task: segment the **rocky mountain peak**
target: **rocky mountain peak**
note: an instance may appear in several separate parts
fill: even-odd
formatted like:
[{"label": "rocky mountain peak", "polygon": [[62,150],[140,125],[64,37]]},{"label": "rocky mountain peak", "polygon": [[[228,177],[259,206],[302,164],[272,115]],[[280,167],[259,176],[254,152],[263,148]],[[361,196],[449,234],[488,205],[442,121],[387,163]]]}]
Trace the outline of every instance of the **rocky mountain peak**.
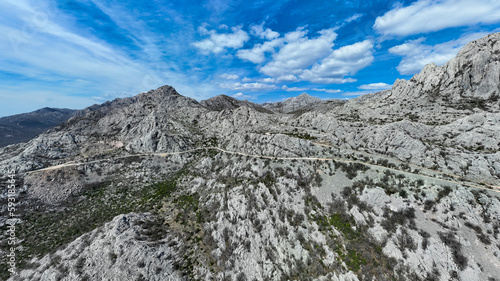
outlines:
[{"label": "rocky mountain peak", "polygon": [[288,113],[299,110],[307,108],[311,105],[321,103],[324,101],[320,99],[311,96],[306,93],[303,93],[298,96],[289,98],[283,102],[269,103],[264,104],[263,106],[268,109],[277,112]]},{"label": "rocky mountain peak", "polygon": [[422,97],[433,100],[437,99],[446,101],[452,104],[457,104],[465,102],[472,102],[491,101],[498,100],[500,94],[500,90],[498,86],[500,81],[500,33],[495,33],[469,43],[462,48],[456,57],[452,59],[443,66],[438,66],[433,63],[426,65],[421,71],[408,81],[400,80],[396,81],[392,93],[393,97],[399,99],[406,97],[411,98]]},{"label": "rocky mountain peak", "polygon": [[312,103],[321,101],[321,99],[314,97],[306,93],[303,93],[295,97],[292,97],[286,100],[285,103]]},{"label": "rocky mountain peak", "polygon": [[201,101],[200,104],[205,107],[211,110],[220,111],[226,109],[235,109],[244,106],[254,109],[260,112],[271,113],[272,112],[264,108],[260,105],[246,100],[239,100],[229,96],[225,95],[219,95],[209,99]]},{"label": "rocky mountain peak", "polygon": [[170,96],[181,96],[175,89],[175,88],[169,85],[165,85],[153,90],[148,91],[142,95],[149,96],[167,97]]},{"label": "rocky mountain peak", "polygon": [[200,104],[204,106],[213,110],[232,109],[239,107],[240,107],[243,102],[236,99],[228,96],[226,95],[219,95],[209,99],[201,101]]}]

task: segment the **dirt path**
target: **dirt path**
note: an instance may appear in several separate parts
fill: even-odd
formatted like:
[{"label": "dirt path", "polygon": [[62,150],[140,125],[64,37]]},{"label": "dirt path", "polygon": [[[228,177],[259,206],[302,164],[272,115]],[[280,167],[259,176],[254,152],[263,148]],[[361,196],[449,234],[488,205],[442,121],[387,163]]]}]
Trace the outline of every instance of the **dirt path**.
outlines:
[{"label": "dirt path", "polygon": [[[378,170],[388,170],[399,173],[410,175],[457,184],[459,184],[475,188],[492,191],[500,193],[500,186],[487,185],[487,187],[475,183],[458,181],[449,179],[439,178],[423,174],[400,170],[396,168],[391,168],[358,160],[348,160],[340,158],[326,157],[278,157],[261,155],[257,155],[234,151],[230,151],[216,147],[200,147],[184,151],[155,153],[146,153],[136,154],[112,158],[102,159],[86,162],[79,162],[71,161],[61,164],[27,172],[24,174],[29,174],[59,169],[74,166],[84,165],[101,162],[140,156],[155,156],[166,157],[170,155],[175,155],[189,153],[196,151],[213,149],[225,153],[255,158],[278,160],[302,160],[325,161],[333,161],[345,163],[357,163],[365,165]],[[421,170],[425,170],[436,175],[444,175],[459,179],[459,176],[439,171],[434,170],[416,165],[405,163],[408,165]],[[351,150],[356,153],[369,156],[376,157],[398,162],[403,163],[401,160],[369,153]],[[314,144],[326,147],[335,148],[335,147],[329,145],[312,142]]]}]

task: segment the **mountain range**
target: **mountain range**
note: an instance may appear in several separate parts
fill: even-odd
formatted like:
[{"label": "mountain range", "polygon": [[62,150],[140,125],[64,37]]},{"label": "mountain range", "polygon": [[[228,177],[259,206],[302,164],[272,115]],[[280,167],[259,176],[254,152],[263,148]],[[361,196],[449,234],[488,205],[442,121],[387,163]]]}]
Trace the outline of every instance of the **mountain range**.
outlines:
[{"label": "mountain range", "polygon": [[12,144],[22,142],[26,142],[33,138],[39,134],[64,122],[71,117],[75,110],[67,109],[48,108],[46,107],[33,112],[4,117],[0,118],[0,148]]},{"label": "mountain range", "polygon": [[[497,280],[500,273],[500,90],[500,33],[495,33],[467,44],[454,59],[442,66],[431,64],[409,80],[397,80],[391,89],[345,101],[335,100],[324,101],[304,94],[278,103],[256,104],[222,95],[200,102],[181,95],[170,85],[128,98],[117,99],[74,112],[68,120],[28,141],[0,148],[0,175],[6,175],[14,169],[17,183],[17,253],[19,273],[8,280]],[[7,178],[1,181],[1,199],[7,203]],[[7,256],[7,235],[2,233],[2,257]],[[9,278],[5,257],[0,276]],[[5,228],[8,217],[2,216],[0,222]]]}]

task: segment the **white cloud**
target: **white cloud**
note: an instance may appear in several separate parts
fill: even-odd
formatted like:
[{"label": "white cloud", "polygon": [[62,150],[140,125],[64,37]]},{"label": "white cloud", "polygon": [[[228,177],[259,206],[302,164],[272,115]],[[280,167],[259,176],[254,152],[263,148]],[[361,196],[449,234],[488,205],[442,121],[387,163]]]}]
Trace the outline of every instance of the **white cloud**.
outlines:
[{"label": "white cloud", "polygon": [[292,91],[305,91],[309,90],[309,88],[305,88],[293,87],[287,87],[285,84],[283,87],[282,85],[282,89],[289,92]]},{"label": "white cloud", "polygon": [[353,92],[346,92],[342,93],[342,96],[349,97],[355,97],[363,95],[368,94],[374,93],[374,91],[357,91]]},{"label": "white cloud", "polygon": [[263,27],[264,23],[264,21],[262,24],[258,25],[252,25],[251,28],[251,34],[260,38],[270,40],[274,39],[280,36],[281,35],[277,32],[270,30],[272,29],[266,28],[265,31]]},{"label": "white cloud", "polygon": [[232,33],[225,33],[219,34],[214,30],[206,31],[202,30],[201,34],[210,34],[209,38],[196,42],[191,44],[202,51],[202,52],[207,54],[211,52],[215,54],[221,53],[227,48],[238,49],[243,47],[244,43],[249,40],[248,32],[243,31],[240,26],[231,28]]},{"label": "white cloud", "polygon": [[357,13],[350,17],[345,20],[346,23],[351,23],[349,22],[355,21],[362,17],[364,15],[362,14]]},{"label": "white cloud", "polygon": [[276,81],[276,79],[274,78],[262,78],[264,79],[260,79],[259,81],[265,83],[275,83]]},{"label": "white cloud", "polygon": [[30,110],[34,107],[51,106],[77,108],[82,108],[93,104],[103,98],[110,100],[116,97],[131,96],[166,84],[173,85],[181,94],[197,98],[213,95],[220,90],[217,86],[202,82],[196,75],[186,75],[179,71],[176,61],[165,61],[166,51],[164,46],[169,45],[168,50],[174,52],[181,44],[175,43],[186,38],[181,36],[174,38],[176,42],[148,29],[147,24],[135,17],[134,12],[110,8],[108,4],[98,0],[92,0],[96,7],[109,16],[109,20],[122,32],[133,39],[134,52],[125,52],[126,46],[115,46],[112,41],[108,42],[96,36],[90,36],[86,29],[80,29],[72,15],[58,9],[54,1],[10,0],[0,2],[0,33],[5,36],[5,40],[0,40],[0,71],[12,73],[24,81],[15,89],[7,84],[14,84],[12,80],[0,80],[0,96],[9,95],[14,92],[20,93],[0,105],[0,112],[13,112],[4,108],[14,103],[17,113]]},{"label": "white cloud", "polygon": [[266,58],[265,53],[274,53],[276,48],[282,45],[284,38],[278,38],[273,40],[265,42],[261,44],[256,44],[252,49],[248,49],[238,50],[237,55],[238,58],[249,61],[256,64],[264,62]]},{"label": "white cloud", "polygon": [[239,76],[234,74],[229,74],[225,73],[218,76],[224,79],[233,80],[235,80],[239,78]]},{"label": "white cloud", "polygon": [[373,43],[371,40],[367,40],[351,45],[345,46],[333,51],[329,56],[324,59],[319,63],[317,63],[310,69],[305,70],[300,76],[301,80],[306,80],[315,83],[344,83],[357,81],[355,79],[349,78],[345,78],[345,76],[354,75],[358,71],[371,64],[374,58],[372,53]]},{"label": "white cloud", "polygon": [[248,82],[252,81],[252,79],[247,77],[244,77],[242,80],[242,82]]},{"label": "white cloud", "polygon": [[404,75],[412,75],[422,70],[425,65],[431,63],[435,63],[436,65],[440,65],[444,64],[454,57],[464,45],[473,40],[478,39],[486,35],[488,33],[474,33],[465,35],[458,39],[435,45],[428,45],[424,44],[425,38],[421,38],[409,41],[403,44],[395,46],[389,49],[389,52],[404,57],[397,68],[400,73]]},{"label": "white cloud", "polygon": [[314,88],[298,87],[288,87],[285,85],[280,88],[286,91],[306,91],[310,90],[320,92],[333,93],[337,93],[341,92],[341,90],[335,89]]},{"label": "white cloud", "polygon": [[276,89],[278,88],[274,85],[267,84],[255,82],[253,83],[246,83],[237,82],[233,83],[222,83],[218,85],[222,88],[234,90],[267,90]]},{"label": "white cloud", "polygon": [[232,96],[239,99],[252,99],[252,96],[243,94],[243,93],[240,92],[235,94]]},{"label": "white cloud", "polygon": [[[154,80],[158,78],[155,74],[151,74],[146,67],[130,59],[124,54],[99,40],[82,36],[72,32],[57,22],[59,18],[55,17],[55,11],[33,10],[33,6],[27,1],[18,1],[24,4],[22,9],[16,11],[12,16],[16,18],[18,22],[11,26],[4,22],[0,22],[0,32],[10,39],[0,41],[0,58],[3,62],[0,66],[0,70],[16,73],[34,80],[54,82],[61,82],[60,86],[78,86],[74,83],[81,83],[83,77],[88,81],[92,81],[92,87],[98,85],[102,91],[127,87],[131,90],[144,91],[146,76]],[[10,3],[4,2],[0,5],[2,9],[9,10]],[[35,11],[40,18],[39,22],[33,20],[33,11]],[[29,35],[24,31],[28,29],[32,30]],[[89,83],[84,87],[90,90]]]},{"label": "white cloud", "polygon": [[314,91],[319,91],[329,93],[340,93],[341,91],[342,90],[335,89],[331,89],[315,88],[310,89]]},{"label": "white cloud", "polygon": [[358,88],[364,90],[381,90],[390,89],[392,86],[388,84],[384,83],[369,83],[371,84],[367,84],[359,86]]},{"label": "white cloud", "polygon": [[[309,81],[315,83],[345,83],[357,81],[355,79],[345,77],[354,74],[361,69],[369,65],[373,60],[372,50],[373,44],[371,40],[367,40],[348,46],[343,47],[337,50],[333,50],[334,42],[337,36],[334,28],[321,30],[316,38],[307,38],[308,31],[301,27],[294,31],[287,33],[282,37],[273,39],[260,44],[256,44],[252,49],[239,50],[237,53],[238,58],[261,64],[267,60],[266,53],[272,54],[272,59],[260,68],[259,72],[271,77],[279,82],[288,81]],[[362,15],[355,15],[351,20],[358,18]],[[261,31],[261,27],[254,27],[257,31]]]},{"label": "white cloud", "polygon": [[388,12],[382,16],[377,18],[373,27],[380,34],[388,35],[405,36],[415,34],[431,32],[453,27],[481,24],[490,24],[500,22],[500,1],[494,0],[444,0],[440,1],[428,0],[420,0],[406,7],[399,6]]},{"label": "white cloud", "polygon": [[284,82],[291,82],[298,81],[298,79],[295,75],[291,75],[292,74],[288,75],[284,75],[277,78],[276,77],[277,81]]},{"label": "white cloud", "polygon": [[271,77],[279,77],[287,75],[296,75],[301,73],[304,68],[308,68],[318,60],[326,56],[331,50],[334,44],[333,42],[337,36],[333,29],[327,29],[319,32],[320,36],[312,39],[306,38],[305,36],[307,32],[301,29],[286,34],[285,37],[286,44],[273,56],[273,60],[265,65],[259,71]]}]

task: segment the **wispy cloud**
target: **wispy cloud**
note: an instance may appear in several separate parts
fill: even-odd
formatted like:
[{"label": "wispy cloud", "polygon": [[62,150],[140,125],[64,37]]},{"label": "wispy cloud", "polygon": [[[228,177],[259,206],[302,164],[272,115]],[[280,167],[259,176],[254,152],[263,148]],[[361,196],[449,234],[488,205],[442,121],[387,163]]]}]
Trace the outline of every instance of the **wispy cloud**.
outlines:
[{"label": "wispy cloud", "polygon": [[309,90],[309,88],[295,87],[288,87],[285,85],[281,87],[283,88],[282,89],[288,92],[293,91],[297,91],[301,92]]},{"label": "wispy cloud", "polygon": [[446,28],[480,24],[488,24],[500,22],[500,1],[482,0],[445,0],[441,1],[419,0],[406,7],[399,6],[389,11],[382,16],[377,18],[374,25],[374,29],[381,34],[387,35],[406,36],[416,34],[438,31]]},{"label": "wispy cloud", "polygon": [[342,92],[341,90],[337,89],[329,89],[317,88],[313,88],[310,90],[316,91],[329,93],[333,94],[334,93],[338,93]]},{"label": "wispy cloud", "polygon": [[392,86],[388,84],[379,82],[380,83],[372,83],[359,86],[358,88],[362,90],[381,90],[390,89]]},{"label": "wispy cloud", "polygon": [[348,23],[355,21],[356,21],[362,17],[363,15],[364,14],[357,13],[352,16],[346,19],[345,22]]},{"label": "wispy cloud", "polygon": [[[100,1],[92,0],[93,5],[87,8],[93,12],[105,14],[117,30],[113,31],[127,34],[131,46],[117,45],[74,27],[79,17],[92,16],[65,13],[50,2],[39,2],[24,0],[14,1],[1,1],[0,6],[0,32],[9,39],[0,41],[0,72],[23,79],[23,86],[26,87],[30,84],[38,84],[40,88],[38,95],[36,89],[19,91],[18,97],[24,100],[36,100],[35,95],[44,96],[50,91],[53,96],[58,96],[52,105],[45,103],[39,103],[52,106],[82,108],[100,100],[99,96],[108,99],[121,96],[130,96],[162,85],[169,84],[185,90],[184,94],[200,98],[216,92],[216,87],[204,83],[199,77],[180,71],[176,61],[165,61],[166,54],[159,43],[169,41],[160,34],[148,31],[148,27],[133,14],[128,14],[122,10],[110,8]],[[13,81],[0,80],[1,89],[0,93],[7,94],[6,86]],[[81,96],[81,98],[63,98],[69,94]]]},{"label": "wispy cloud", "polygon": [[261,83],[257,82],[251,83],[246,83],[237,82],[233,83],[222,83],[218,85],[222,88],[239,91],[244,90],[254,90],[252,91],[259,90],[264,90],[277,89],[277,86],[269,84]]},{"label": "wispy cloud", "polygon": [[280,88],[288,92],[294,91],[295,92],[314,91],[318,92],[335,93],[339,93],[343,91],[336,89],[312,88],[304,87],[288,87],[285,85]]}]

